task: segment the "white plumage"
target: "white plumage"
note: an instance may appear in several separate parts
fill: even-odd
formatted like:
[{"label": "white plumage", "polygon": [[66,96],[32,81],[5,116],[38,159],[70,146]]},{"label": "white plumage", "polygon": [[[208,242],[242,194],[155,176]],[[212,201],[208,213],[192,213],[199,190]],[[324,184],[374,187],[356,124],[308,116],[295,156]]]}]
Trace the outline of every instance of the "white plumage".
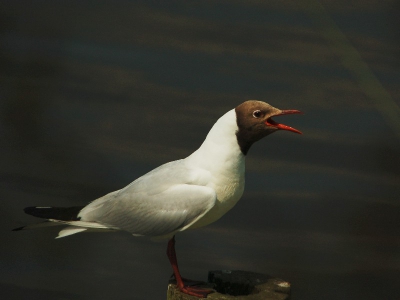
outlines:
[{"label": "white plumage", "polygon": [[[187,158],[167,163],[149,172],[122,189],[108,194],[92,202],[81,210],[78,216],[82,221],[81,226],[86,227],[84,223],[95,223],[105,227],[124,230],[136,235],[171,238],[176,232],[193,227],[200,227],[215,221],[232,208],[242,195],[244,187],[244,156],[241,152],[237,142],[235,133],[238,129],[234,110],[231,110],[219,119],[212,128],[200,148]],[[79,221],[69,223],[76,225]]]},{"label": "white plumage", "polygon": [[[26,213],[49,220],[48,224],[65,224],[70,225],[59,232],[57,239],[87,230],[124,230],[138,236],[147,236],[155,238],[169,238],[167,253],[180,291],[198,297],[206,297],[213,290],[208,290],[186,284],[180,274],[175,251],[175,233],[188,229],[207,225],[217,220],[233,207],[242,196],[244,188],[245,156],[253,143],[278,130],[285,130],[302,133],[296,129],[276,122],[270,118],[278,115],[300,113],[296,110],[280,110],[262,101],[249,100],[243,103],[221,117],[214,125],[199,149],[186,158],[167,163],[140,177],[126,187],[108,194],[83,207],[60,208],[56,207],[28,207],[24,209]],[[22,227],[15,230],[20,230],[27,227]]]}]

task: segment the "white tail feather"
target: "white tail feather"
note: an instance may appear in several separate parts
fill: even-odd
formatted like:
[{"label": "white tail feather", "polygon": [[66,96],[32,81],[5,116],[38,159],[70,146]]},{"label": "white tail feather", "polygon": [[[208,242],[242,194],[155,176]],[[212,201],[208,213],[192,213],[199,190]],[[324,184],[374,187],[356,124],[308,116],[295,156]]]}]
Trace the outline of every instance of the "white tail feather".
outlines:
[{"label": "white tail feather", "polygon": [[87,228],[85,228],[74,226],[68,226],[59,232],[58,237],[57,235],[56,239],[64,237],[81,232],[87,230]]},{"label": "white tail feather", "polygon": [[91,228],[96,229],[110,229],[117,230],[120,228],[108,226],[100,224],[95,222],[77,221],[66,221],[54,219],[49,219],[49,221],[57,223],[66,224],[77,227]]}]

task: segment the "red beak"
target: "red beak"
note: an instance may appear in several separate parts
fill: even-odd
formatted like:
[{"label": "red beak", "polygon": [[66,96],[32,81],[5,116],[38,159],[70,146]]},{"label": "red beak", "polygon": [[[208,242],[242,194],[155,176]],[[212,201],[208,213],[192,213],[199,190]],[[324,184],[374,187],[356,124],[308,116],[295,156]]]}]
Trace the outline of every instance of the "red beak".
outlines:
[{"label": "red beak", "polygon": [[[271,126],[281,130],[285,130],[294,132],[300,134],[302,134],[303,133],[296,129],[286,125],[278,123],[271,119],[271,117],[267,119],[268,120],[264,123],[268,126]],[[273,116],[273,117],[278,116],[289,114],[302,114],[302,112],[298,110],[281,110],[281,112]]]}]

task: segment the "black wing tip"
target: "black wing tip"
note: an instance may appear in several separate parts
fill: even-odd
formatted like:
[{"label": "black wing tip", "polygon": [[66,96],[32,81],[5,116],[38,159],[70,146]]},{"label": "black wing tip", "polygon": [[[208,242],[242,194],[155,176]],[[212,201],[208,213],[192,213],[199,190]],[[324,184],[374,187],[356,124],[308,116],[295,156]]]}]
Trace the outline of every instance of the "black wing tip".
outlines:
[{"label": "black wing tip", "polygon": [[23,209],[26,214],[30,214],[31,216],[37,209],[37,207],[31,206],[32,207],[27,207]]},{"label": "black wing tip", "polygon": [[20,227],[12,229],[12,231],[18,231],[22,230],[27,226],[23,226],[21,227]]},{"label": "black wing tip", "polygon": [[24,213],[37,217],[47,219],[52,219],[66,221],[77,221],[81,219],[78,217],[79,211],[85,206],[65,207],[44,207],[33,206],[24,208]]},{"label": "black wing tip", "polygon": [[53,212],[54,209],[58,209],[59,208],[51,207],[43,207],[35,206],[31,206],[23,209],[25,213],[36,217],[43,218],[48,218],[47,215],[50,211],[50,213]]}]

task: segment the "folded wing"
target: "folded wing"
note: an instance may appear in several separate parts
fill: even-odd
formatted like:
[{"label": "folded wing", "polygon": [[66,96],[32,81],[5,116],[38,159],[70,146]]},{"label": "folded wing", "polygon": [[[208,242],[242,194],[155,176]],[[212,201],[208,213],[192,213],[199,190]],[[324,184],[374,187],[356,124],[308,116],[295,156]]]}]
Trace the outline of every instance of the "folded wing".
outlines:
[{"label": "folded wing", "polygon": [[94,201],[83,209],[78,216],[85,222],[92,222],[127,231],[135,235],[139,235],[155,237],[169,235],[188,228],[208,212],[215,204],[217,195],[213,189],[202,184],[206,181],[207,174],[191,174],[190,170],[185,167],[181,161],[177,161],[162,166],[143,176],[125,188],[114,192]]}]

